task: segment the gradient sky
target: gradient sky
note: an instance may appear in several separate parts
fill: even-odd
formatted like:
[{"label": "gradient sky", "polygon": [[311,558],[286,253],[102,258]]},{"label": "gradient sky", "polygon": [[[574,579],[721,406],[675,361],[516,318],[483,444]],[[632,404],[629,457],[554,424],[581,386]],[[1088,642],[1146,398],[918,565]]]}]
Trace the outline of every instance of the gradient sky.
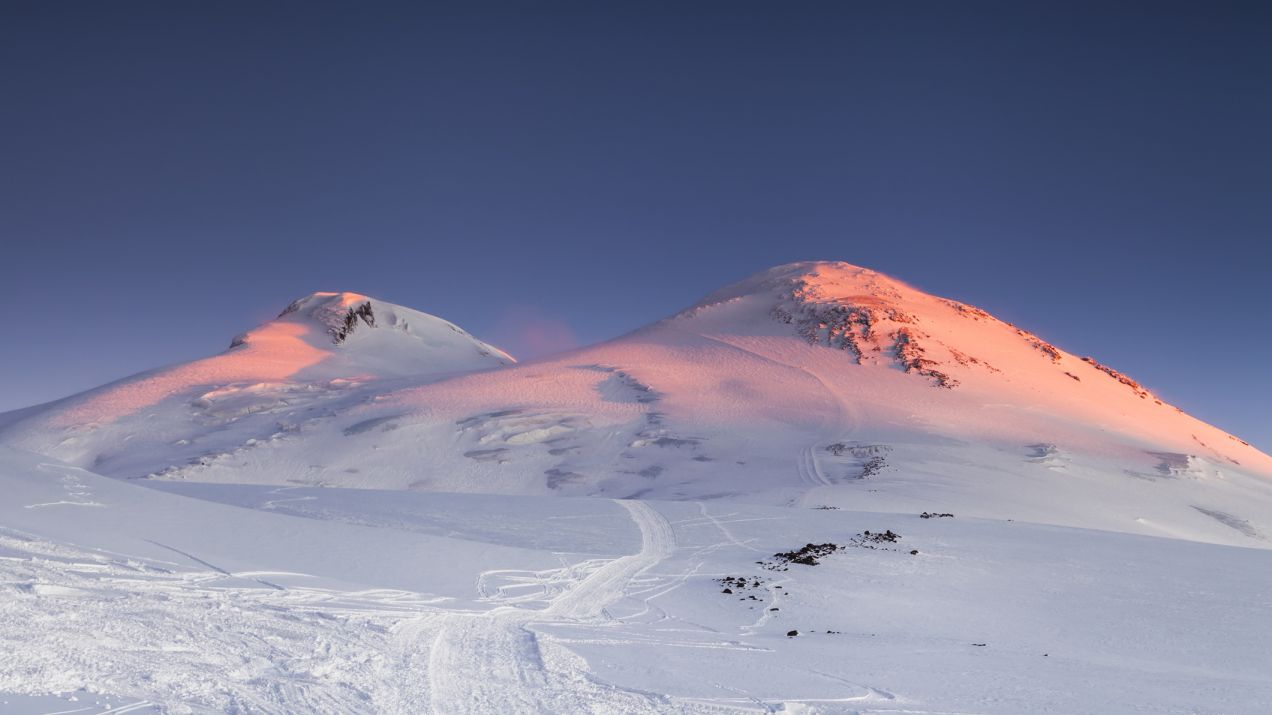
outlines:
[{"label": "gradient sky", "polygon": [[0,293],[8,312],[0,349],[0,411],[59,397],[144,369],[218,352],[236,335],[313,290],[353,290],[437,314],[521,355],[612,337],[683,308],[717,286],[794,259],[839,259],[881,270],[932,292],[976,304],[1075,353],[1095,355],[1191,413],[1272,450],[1272,3],[823,2],[617,3],[14,2],[0,4]]}]

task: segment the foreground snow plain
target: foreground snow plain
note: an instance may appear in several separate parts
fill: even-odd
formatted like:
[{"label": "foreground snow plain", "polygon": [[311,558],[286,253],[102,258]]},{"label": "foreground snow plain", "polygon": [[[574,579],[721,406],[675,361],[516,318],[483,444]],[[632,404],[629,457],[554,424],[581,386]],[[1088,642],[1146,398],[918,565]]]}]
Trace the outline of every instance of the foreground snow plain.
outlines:
[{"label": "foreground snow plain", "polygon": [[[1272,551],[1003,520],[758,505],[725,500],[670,502],[167,483],[160,490],[112,479],[9,450],[1,458],[0,540],[0,696],[60,694],[57,702],[14,698],[2,705],[7,712],[95,712],[130,706],[134,712],[461,712],[1258,713],[1272,700]],[[775,565],[772,555],[810,543],[850,544],[861,532],[888,530],[902,537],[874,548],[846,548],[811,565]],[[723,594],[723,577],[744,578],[748,586]]]},{"label": "foreground snow plain", "polygon": [[[981,311],[844,263],[784,265],[719,291],[685,312],[608,343],[522,365],[442,319],[352,293],[319,293],[300,300],[214,357],[145,373],[57,402],[0,417],[0,712],[347,713],[1266,713],[1272,700],[1272,457],[1173,408],[1119,372],[1067,353]],[[820,544],[818,563],[786,563],[778,554]]]}]

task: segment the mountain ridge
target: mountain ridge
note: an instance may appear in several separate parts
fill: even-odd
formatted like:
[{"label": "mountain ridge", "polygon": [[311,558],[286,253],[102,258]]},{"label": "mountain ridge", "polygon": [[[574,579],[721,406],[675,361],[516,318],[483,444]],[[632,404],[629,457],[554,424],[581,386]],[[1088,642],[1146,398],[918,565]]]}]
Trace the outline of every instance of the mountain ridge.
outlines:
[{"label": "mountain ridge", "polygon": [[1239,439],[1167,405],[1126,376],[1089,358],[1080,358],[968,304],[923,292],[886,275],[840,262],[806,262],[775,267],[710,293],[694,306],[613,340],[516,365],[438,317],[425,337],[445,336],[473,359],[448,372],[377,368],[385,340],[416,347],[421,314],[354,293],[312,293],[222,355],[270,353],[279,341],[322,359],[276,376],[249,375],[167,391],[121,417],[76,411],[74,399],[0,429],[0,441],[116,477],[216,482],[510,494],[699,500],[730,496],[770,504],[819,504],[921,511],[933,507],[992,518],[1011,516],[1047,523],[1155,534],[1190,534],[1192,538],[1265,547],[1272,524],[1250,506],[1272,502],[1272,459]]}]

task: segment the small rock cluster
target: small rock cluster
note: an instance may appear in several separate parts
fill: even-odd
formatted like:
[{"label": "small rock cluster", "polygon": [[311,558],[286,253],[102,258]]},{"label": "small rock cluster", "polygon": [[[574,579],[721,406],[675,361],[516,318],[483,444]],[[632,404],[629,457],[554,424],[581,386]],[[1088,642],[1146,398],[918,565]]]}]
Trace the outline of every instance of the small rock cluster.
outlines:
[{"label": "small rock cluster", "polygon": [[843,549],[845,546],[829,543],[815,544],[809,543],[799,549],[785,552],[774,553],[773,561],[761,561],[756,563],[769,570],[778,571],[786,571],[789,564],[798,564],[812,566],[820,564],[819,559]]}]

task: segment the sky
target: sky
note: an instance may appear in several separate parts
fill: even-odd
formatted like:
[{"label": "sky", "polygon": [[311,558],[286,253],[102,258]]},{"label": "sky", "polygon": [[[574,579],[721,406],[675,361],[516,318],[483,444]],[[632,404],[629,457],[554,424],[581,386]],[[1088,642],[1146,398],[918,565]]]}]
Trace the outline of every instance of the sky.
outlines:
[{"label": "sky", "polygon": [[10,308],[0,347],[0,411],[58,398],[141,370],[219,352],[236,336],[312,290],[355,291],[439,315],[523,358],[613,337],[680,310],[717,287],[771,266],[796,260],[839,259],[888,273],[925,290],[980,306],[1074,353],[1095,356],[1185,409],[1272,452],[1272,5],[1260,2],[692,2],[604,3],[32,2],[0,1],[0,300]]}]

